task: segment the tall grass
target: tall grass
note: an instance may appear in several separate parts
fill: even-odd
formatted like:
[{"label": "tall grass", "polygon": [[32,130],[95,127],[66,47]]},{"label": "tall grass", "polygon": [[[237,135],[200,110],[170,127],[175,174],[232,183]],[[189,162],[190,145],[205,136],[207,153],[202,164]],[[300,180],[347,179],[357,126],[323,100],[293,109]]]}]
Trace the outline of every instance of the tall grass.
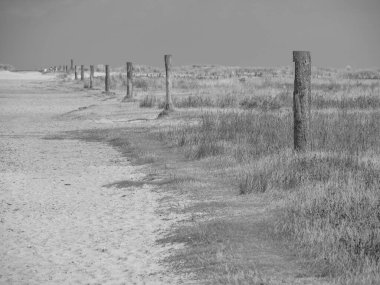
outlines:
[{"label": "tall grass", "polygon": [[[233,78],[214,80],[200,80],[189,78],[174,79],[173,86],[173,99],[177,107],[182,108],[212,107],[217,108],[230,108],[253,109],[270,111],[285,108],[292,108],[292,88],[293,82],[288,78],[280,78],[264,77],[262,78],[247,78],[244,82],[240,82],[237,78]],[[331,79],[317,79],[313,81],[312,92],[312,107],[318,109],[375,109],[380,107],[380,84],[376,81],[363,81],[345,80],[337,78]],[[136,78],[135,87],[143,91],[148,92],[158,90],[164,90],[163,82],[163,78]],[[192,93],[183,97],[182,93]]]},{"label": "tall grass", "polygon": [[[354,275],[358,273],[371,271],[379,275],[380,241],[380,182],[379,169],[375,169],[371,164],[332,159],[334,166],[329,166],[327,162],[310,159],[304,161],[317,162],[321,171],[313,171],[317,176],[311,176],[298,190],[289,196],[283,209],[277,226],[279,233],[288,235],[297,242],[311,255],[315,258],[315,265],[322,266],[324,275],[349,274]],[[322,172],[326,176],[318,176]]]},{"label": "tall grass", "polygon": [[312,90],[311,151],[299,155],[293,151],[293,117],[291,113],[293,82],[289,68],[273,74],[268,70],[263,70],[253,76],[252,70],[233,70],[233,77],[217,78],[228,75],[228,71],[218,68],[196,67],[215,78],[209,79],[181,79],[174,82],[174,91],[191,91],[191,96],[174,96],[175,104],[180,108],[212,107],[221,109],[208,111],[187,124],[173,126],[160,131],[160,138],[183,149],[190,158],[199,159],[215,156],[229,162],[228,172],[224,173],[236,187],[241,195],[257,193],[267,193],[269,197],[275,197],[277,207],[275,233],[280,237],[288,239],[298,251],[312,258],[313,266],[320,275],[339,276],[347,283],[362,280],[358,284],[378,284],[380,280],[380,90],[377,71],[340,71],[329,69],[313,69]]},{"label": "tall grass", "polygon": [[155,106],[157,102],[157,100],[156,96],[150,95],[146,95],[141,101],[140,99],[139,105],[140,107],[145,108],[151,108]]},{"label": "tall grass", "polygon": [[[247,111],[240,111],[236,112],[220,112],[204,113],[200,118],[200,123],[197,125],[174,127],[165,134],[179,146],[188,145],[192,146],[196,153],[197,146],[201,146],[205,144],[217,144],[230,142],[237,145],[235,148],[242,148],[239,152],[240,154],[243,150],[247,155],[246,159],[251,159],[252,155],[261,155],[270,153],[292,147],[292,127],[293,121],[291,113],[280,114],[272,113],[259,113]],[[365,114],[359,113],[350,113],[342,111],[341,112],[322,114],[314,113],[311,123],[311,128],[312,146],[314,151],[335,151],[353,153],[369,151],[379,151],[380,133],[380,113],[374,113]]]},{"label": "tall grass", "polygon": [[289,193],[283,196],[284,205],[278,215],[277,233],[294,241],[308,254],[312,256],[325,275],[332,275],[360,273],[368,270],[379,273],[380,233],[380,112],[350,112],[344,111],[329,113],[314,113],[311,123],[312,151],[301,155],[292,152],[292,113],[260,113],[251,111],[219,112],[204,113],[200,118],[198,124],[176,126],[161,132],[161,137],[180,147],[184,147],[191,158],[200,159],[210,156],[226,156],[239,163],[239,168],[233,176],[242,194],[276,191]]}]

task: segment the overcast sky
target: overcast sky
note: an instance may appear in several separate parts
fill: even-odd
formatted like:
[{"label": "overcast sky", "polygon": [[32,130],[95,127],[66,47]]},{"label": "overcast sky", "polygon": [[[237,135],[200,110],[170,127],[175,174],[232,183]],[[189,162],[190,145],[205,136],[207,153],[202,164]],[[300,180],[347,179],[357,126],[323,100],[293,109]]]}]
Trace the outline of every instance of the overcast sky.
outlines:
[{"label": "overcast sky", "polygon": [[126,61],[157,66],[163,65],[163,55],[168,53],[173,55],[173,64],[179,65],[192,64],[210,64],[252,66],[277,66],[292,65],[292,50],[311,50],[313,65],[329,67],[343,67],[350,65],[355,68],[380,67],[380,0],[123,0],[0,0],[0,62],[14,64],[18,69],[67,64],[72,57],[77,64],[94,64],[107,63],[113,66],[122,66]]}]

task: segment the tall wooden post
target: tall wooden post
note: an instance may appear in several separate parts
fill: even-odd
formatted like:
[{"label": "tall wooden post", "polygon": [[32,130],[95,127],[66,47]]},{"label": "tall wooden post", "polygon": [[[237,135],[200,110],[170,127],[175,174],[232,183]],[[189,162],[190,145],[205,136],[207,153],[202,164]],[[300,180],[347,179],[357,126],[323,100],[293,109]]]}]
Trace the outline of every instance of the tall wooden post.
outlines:
[{"label": "tall wooden post", "polygon": [[128,99],[134,98],[133,97],[133,66],[132,62],[127,62],[126,66],[127,68],[127,91],[126,95],[123,100],[124,101],[126,101]]},{"label": "tall wooden post", "polygon": [[89,88],[92,89],[93,87],[94,70],[94,65],[90,65],[90,84]]},{"label": "tall wooden post", "polygon": [[70,71],[73,71],[74,69],[74,61],[72,58],[71,61]]},{"label": "tall wooden post", "polygon": [[84,81],[84,65],[81,65],[81,81]]},{"label": "tall wooden post", "polygon": [[110,84],[109,66],[110,65],[105,65],[105,92],[107,93],[109,92]]},{"label": "tall wooden post", "polygon": [[172,61],[172,55],[165,55],[164,58],[165,62],[166,80],[166,101],[165,105],[164,110],[169,111],[170,111],[174,110],[174,106],[172,101],[171,92],[171,74],[170,76]]},{"label": "tall wooden post", "polygon": [[79,79],[78,78],[77,69],[77,65],[76,64],[74,68],[75,80]]},{"label": "tall wooden post", "polygon": [[310,130],[311,108],[311,56],[309,51],[293,51],[293,60],[295,63],[295,74],[294,85],[293,102],[294,124],[294,149],[297,151],[305,151],[310,149]]}]

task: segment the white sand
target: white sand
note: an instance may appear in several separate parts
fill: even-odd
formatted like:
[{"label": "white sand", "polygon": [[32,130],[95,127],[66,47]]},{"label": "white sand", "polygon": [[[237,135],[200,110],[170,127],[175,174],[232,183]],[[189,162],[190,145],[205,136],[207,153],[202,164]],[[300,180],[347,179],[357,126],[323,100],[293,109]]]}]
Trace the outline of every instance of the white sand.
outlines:
[{"label": "white sand", "polygon": [[52,74],[45,74],[45,75],[39,72],[16,72],[4,71],[0,71],[0,80],[23,80],[21,81],[30,80],[46,80],[55,78],[55,75],[51,73]]},{"label": "white sand", "polygon": [[[103,186],[116,181],[142,179],[144,175],[139,167],[133,166],[114,149],[107,145],[95,142],[91,143],[74,140],[44,140],[45,136],[67,130],[92,128],[96,127],[96,122],[89,120],[57,120],[53,116],[99,102],[93,98],[77,94],[61,94],[56,92],[38,93],[29,81],[40,80],[39,85],[52,79],[52,76],[33,73],[15,74],[7,72],[0,72],[0,257],[0,284],[179,284],[184,282],[180,277],[176,276],[158,262],[170,253],[174,247],[162,247],[155,242],[181,217],[161,217],[157,212],[162,194],[152,186],[132,187],[124,189]],[[18,78],[17,83],[8,83]],[[33,92],[25,92],[29,87]]]}]

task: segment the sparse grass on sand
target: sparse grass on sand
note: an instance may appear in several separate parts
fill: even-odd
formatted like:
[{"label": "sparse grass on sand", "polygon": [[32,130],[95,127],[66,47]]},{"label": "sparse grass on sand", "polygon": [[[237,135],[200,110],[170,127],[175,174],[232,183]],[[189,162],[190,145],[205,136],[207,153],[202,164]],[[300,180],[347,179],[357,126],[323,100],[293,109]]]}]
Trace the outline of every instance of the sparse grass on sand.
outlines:
[{"label": "sparse grass on sand", "polygon": [[[293,80],[291,68],[256,69],[192,66],[176,70],[189,78],[175,78],[173,84],[174,102],[179,111],[149,129],[149,133],[184,154],[188,160],[180,166],[172,161],[174,175],[192,177],[171,185],[171,190],[183,193],[192,197],[195,205],[181,210],[193,213],[194,221],[180,227],[162,242],[180,242],[190,246],[168,259],[174,267],[183,272],[195,273],[199,280],[205,280],[210,284],[279,284],[282,279],[270,278],[270,267],[280,270],[276,265],[301,260],[306,269],[298,278],[310,276],[316,285],[326,281],[344,284],[380,284],[380,274],[380,71],[338,71],[330,69],[313,69],[312,94],[311,151],[300,154],[293,152],[292,104]],[[164,86],[162,78],[146,78],[138,78],[135,85],[140,107],[151,108],[162,107]],[[166,158],[152,150],[141,150],[157,162]],[[115,88],[125,85],[121,75],[114,78]],[[114,144],[122,139],[123,133],[118,131],[110,140]],[[287,257],[285,248],[297,254],[297,258]],[[207,219],[198,218],[197,213],[207,212]]]},{"label": "sparse grass on sand", "polygon": [[[160,131],[159,137],[171,144],[183,148],[188,157],[199,160],[211,157],[223,158],[230,166],[224,174],[239,188],[240,194],[257,195],[264,192],[277,205],[275,225],[272,231],[273,235],[289,241],[293,245],[293,249],[312,259],[312,267],[315,274],[334,278],[336,282],[358,284],[377,284],[380,280],[380,118],[379,106],[380,98],[378,81],[365,84],[359,81],[354,83],[337,80],[326,85],[314,83],[313,112],[311,130],[312,151],[302,154],[292,152],[292,114],[289,110],[289,98],[280,100],[266,108],[259,104],[259,99],[253,95],[241,101],[240,106],[246,109],[258,109],[254,111],[231,110],[227,111],[205,111],[197,119],[197,123],[176,125]],[[270,84],[265,83],[267,92],[274,93]],[[276,96],[290,96],[289,89]],[[273,110],[267,113],[259,110]],[[272,102],[268,95],[267,102]]]}]

